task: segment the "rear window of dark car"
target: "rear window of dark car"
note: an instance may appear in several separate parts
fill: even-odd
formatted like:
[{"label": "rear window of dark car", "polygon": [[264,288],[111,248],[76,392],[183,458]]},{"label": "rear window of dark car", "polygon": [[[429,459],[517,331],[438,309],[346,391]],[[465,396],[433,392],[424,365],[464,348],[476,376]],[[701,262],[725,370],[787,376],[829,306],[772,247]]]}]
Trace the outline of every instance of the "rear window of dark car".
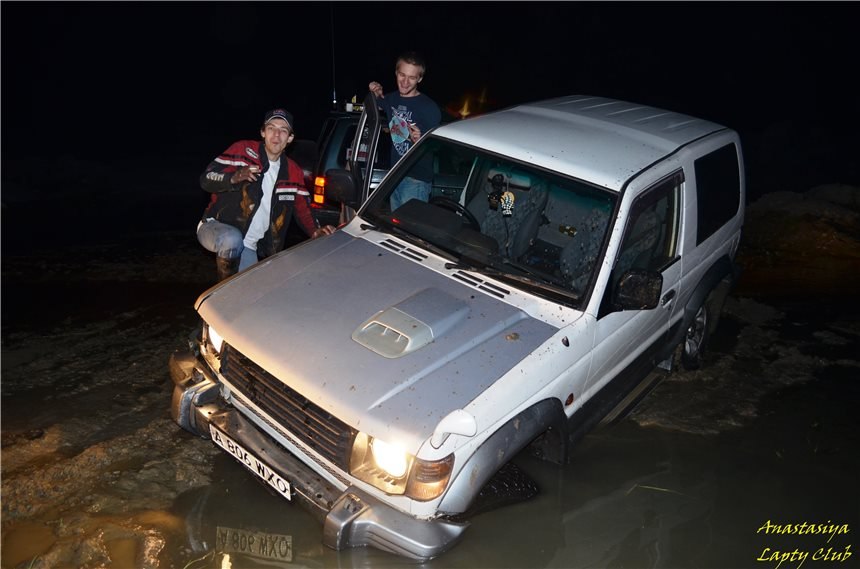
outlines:
[{"label": "rear window of dark car", "polygon": [[694,165],[696,180],[698,211],[697,245],[704,241],[735,216],[740,206],[740,177],[737,148],[735,144],[731,143],[713,152],[695,160]]}]

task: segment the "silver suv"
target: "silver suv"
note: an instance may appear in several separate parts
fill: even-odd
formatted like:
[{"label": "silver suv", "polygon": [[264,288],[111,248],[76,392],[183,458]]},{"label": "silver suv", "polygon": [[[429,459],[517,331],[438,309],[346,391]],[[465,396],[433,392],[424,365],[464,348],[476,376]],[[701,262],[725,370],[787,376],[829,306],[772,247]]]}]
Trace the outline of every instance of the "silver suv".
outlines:
[{"label": "silver suv", "polygon": [[[570,444],[598,422],[641,396],[657,368],[670,369],[676,360],[696,368],[734,276],[734,262],[744,216],[745,186],[740,141],[735,131],[711,122],[646,106],[596,97],[572,96],[515,107],[440,127],[428,134],[389,172],[343,230],[283,252],[203,293],[195,304],[203,325],[189,352],[173,354],[170,366],[175,384],[172,413],[179,425],[220,445],[283,498],[304,505],[322,521],[324,544],[336,549],[367,545],[417,559],[429,559],[447,550],[463,535],[480,493],[526,445],[545,459],[564,463]],[[358,207],[373,178],[353,162],[348,170],[329,170],[326,197]],[[382,124],[372,103],[362,116],[354,149],[364,144],[368,163],[373,163]],[[419,178],[431,186],[428,200],[413,199],[392,211],[390,196],[405,177]]]}]

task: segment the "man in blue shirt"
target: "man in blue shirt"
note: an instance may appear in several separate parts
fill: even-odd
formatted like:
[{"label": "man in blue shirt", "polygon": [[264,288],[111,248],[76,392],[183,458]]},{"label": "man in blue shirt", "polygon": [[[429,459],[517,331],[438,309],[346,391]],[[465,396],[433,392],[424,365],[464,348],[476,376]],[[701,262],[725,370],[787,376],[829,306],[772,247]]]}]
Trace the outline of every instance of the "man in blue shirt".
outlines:
[{"label": "man in blue shirt", "polygon": [[[397,57],[395,72],[398,90],[385,95],[380,83],[374,81],[369,84],[369,89],[378,99],[388,118],[389,130],[392,138],[391,161],[392,166],[419,140],[422,134],[439,125],[441,121],[441,113],[437,104],[428,96],[418,91],[418,86],[425,74],[426,66],[422,58],[416,52],[406,52]],[[403,179],[391,197],[391,207],[392,211],[410,199],[416,198],[425,201],[429,199],[432,177],[432,163],[414,165],[409,176]]]}]

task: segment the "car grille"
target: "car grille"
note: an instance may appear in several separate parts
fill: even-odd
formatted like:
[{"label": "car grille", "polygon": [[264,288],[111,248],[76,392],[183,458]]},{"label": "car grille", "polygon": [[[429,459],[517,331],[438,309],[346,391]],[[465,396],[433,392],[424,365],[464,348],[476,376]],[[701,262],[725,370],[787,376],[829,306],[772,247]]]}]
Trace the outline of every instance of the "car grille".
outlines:
[{"label": "car grille", "polygon": [[228,345],[223,351],[221,373],[240,394],[260,408],[286,430],[306,445],[343,470],[348,471],[351,448],[357,431],[330,414],[326,412],[264,370],[250,359]]}]

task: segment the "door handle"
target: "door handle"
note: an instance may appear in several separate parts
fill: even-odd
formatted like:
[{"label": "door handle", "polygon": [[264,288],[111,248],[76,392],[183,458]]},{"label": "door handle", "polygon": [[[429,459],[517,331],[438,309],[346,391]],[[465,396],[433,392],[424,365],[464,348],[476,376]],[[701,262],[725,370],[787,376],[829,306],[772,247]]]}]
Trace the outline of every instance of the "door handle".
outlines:
[{"label": "door handle", "polygon": [[673,289],[669,291],[662,297],[661,302],[661,306],[665,306],[668,303],[675,297],[676,293],[677,292]]}]

